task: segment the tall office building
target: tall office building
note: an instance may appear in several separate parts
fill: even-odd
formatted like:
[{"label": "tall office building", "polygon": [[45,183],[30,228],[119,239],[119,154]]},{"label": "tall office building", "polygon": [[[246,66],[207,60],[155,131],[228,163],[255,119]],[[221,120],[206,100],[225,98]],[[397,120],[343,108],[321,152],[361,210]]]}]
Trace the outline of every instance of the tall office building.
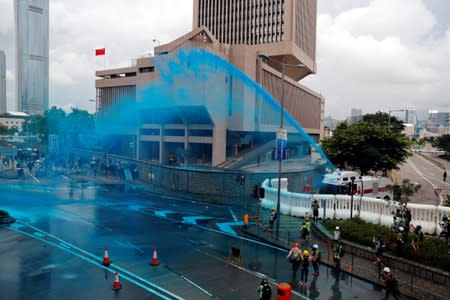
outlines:
[{"label": "tall office building", "polygon": [[16,64],[17,110],[32,115],[42,113],[49,108],[49,4],[49,0],[15,0],[16,42],[17,60]]},{"label": "tall office building", "polygon": [[4,51],[0,51],[0,114],[2,114],[6,112],[6,57]]}]

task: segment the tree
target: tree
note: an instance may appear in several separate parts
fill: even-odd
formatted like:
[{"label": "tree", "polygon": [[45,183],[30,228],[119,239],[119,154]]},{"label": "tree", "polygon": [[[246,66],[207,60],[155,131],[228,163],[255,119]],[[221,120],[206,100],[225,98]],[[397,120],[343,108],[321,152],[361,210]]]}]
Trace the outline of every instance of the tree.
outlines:
[{"label": "tree", "polygon": [[409,152],[410,142],[407,137],[397,131],[390,130],[385,126],[370,124],[364,121],[362,121],[349,125],[345,122],[339,123],[334,131],[332,136],[322,140],[322,147],[332,162],[336,165],[342,168],[349,167],[353,169],[358,169],[362,174],[366,174],[370,170],[380,170],[385,171],[393,169],[398,169],[398,165],[405,161],[410,154]]},{"label": "tree", "polygon": [[388,128],[389,130],[394,131],[399,133],[403,131],[405,127],[403,121],[399,120],[395,116],[391,116],[387,113],[382,112],[378,111],[377,113],[373,114],[368,114],[364,115],[362,121],[366,122],[370,124]]},{"label": "tree", "polygon": [[450,152],[450,135],[446,134],[447,135],[443,135],[436,138],[433,144],[433,146],[434,146],[441,150],[446,152],[448,155]]},{"label": "tree", "polygon": [[0,124],[0,135],[4,135],[8,134],[8,127],[2,124]]},{"label": "tree", "polygon": [[407,204],[410,200],[410,197],[421,189],[421,185],[417,183],[413,183],[408,179],[403,179],[401,185],[399,186],[401,198],[400,196],[400,202]]},{"label": "tree", "polygon": [[88,134],[92,135],[95,130],[95,117],[87,111],[76,108],[72,108],[72,112],[67,115],[66,122],[66,128],[68,136],[72,139],[74,145],[79,146],[80,139],[80,135],[84,134],[84,135]]}]

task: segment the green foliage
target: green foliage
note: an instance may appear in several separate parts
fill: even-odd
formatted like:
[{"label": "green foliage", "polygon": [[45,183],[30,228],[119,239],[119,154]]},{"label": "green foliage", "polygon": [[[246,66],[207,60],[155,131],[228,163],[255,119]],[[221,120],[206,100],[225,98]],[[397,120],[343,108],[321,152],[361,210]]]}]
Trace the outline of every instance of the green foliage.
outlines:
[{"label": "green foliage", "polygon": [[323,139],[321,143],[322,147],[332,162],[341,168],[350,167],[354,169],[359,169],[362,174],[366,174],[370,170],[384,170],[398,169],[398,165],[405,161],[409,154],[410,141],[405,136],[394,130],[390,130],[386,127],[368,123],[364,121],[361,121],[350,125],[345,122],[339,123],[333,132],[333,136]]},{"label": "green foliage", "polygon": [[4,135],[8,134],[8,127],[2,124],[0,124],[0,135]]},{"label": "green foliage", "polygon": [[434,146],[447,153],[450,153],[450,135],[448,134],[444,135],[443,135],[436,138],[433,144],[433,146]]},{"label": "green foliage", "polygon": [[[394,256],[396,233],[386,227],[368,223],[358,218],[354,218],[353,220],[326,220],[322,221],[322,225],[331,233],[336,226],[341,227],[341,238],[364,246],[373,248],[374,246],[372,240],[374,236],[381,236],[385,242],[387,253]],[[414,252],[411,247],[412,237],[412,233],[405,242],[403,258],[415,261],[419,261],[422,264],[444,270],[450,269],[450,257],[447,253],[447,243],[441,239],[426,236],[423,242],[420,242],[420,248],[418,252]]]},{"label": "green foliage", "polygon": [[398,119],[394,116],[389,116],[389,114],[387,113],[382,112],[378,111],[377,113],[373,114],[368,114],[364,115],[362,121],[363,121],[372,125],[380,126],[381,127],[389,127],[389,130],[399,133],[403,131],[405,127],[402,121]]},{"label": "green foliage", "polygon": [[78,144],[79,134],[91,134],[95,129],[95,116],[87,112],[87,111],[76,108],[72,108],[72,111],[68,114],[63,110],[54,106],[42,114],[32,116],[27,124],[24,124],[22,130],[30,134],[39,135],[43,135],[45,141],[50,133],[51,134],[64,135],[70,138],[74,144]]}]

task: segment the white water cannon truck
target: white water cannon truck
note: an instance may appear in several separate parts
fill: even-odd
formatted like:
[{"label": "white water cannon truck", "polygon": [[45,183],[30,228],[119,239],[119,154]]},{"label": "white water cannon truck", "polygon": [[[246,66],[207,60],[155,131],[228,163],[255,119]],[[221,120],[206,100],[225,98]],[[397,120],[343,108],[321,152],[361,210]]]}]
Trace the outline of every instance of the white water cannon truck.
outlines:
[{"label": "white water cannon truck", "polygon": [[351,171],[343,171],[337,170],[333,172],[325,175],[320,189],[320,194],[348,195],[361,196],[372,197],[387,200],[392,200],[393,198],[394,183],[388,178],[379,176],[360,176],[357,172]]}]

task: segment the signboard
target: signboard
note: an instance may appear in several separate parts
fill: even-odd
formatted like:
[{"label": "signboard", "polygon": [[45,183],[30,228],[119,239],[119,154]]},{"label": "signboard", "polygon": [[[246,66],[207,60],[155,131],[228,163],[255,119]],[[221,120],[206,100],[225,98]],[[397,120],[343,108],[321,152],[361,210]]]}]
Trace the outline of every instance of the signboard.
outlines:
[{"label": "signboard", "polygon": [[287,149],[287,132],[288,131],[283,128],[279,128],[277,129],[276,138],[276,151],[275,156],[277,160],[284,160],[286,159]]}]

